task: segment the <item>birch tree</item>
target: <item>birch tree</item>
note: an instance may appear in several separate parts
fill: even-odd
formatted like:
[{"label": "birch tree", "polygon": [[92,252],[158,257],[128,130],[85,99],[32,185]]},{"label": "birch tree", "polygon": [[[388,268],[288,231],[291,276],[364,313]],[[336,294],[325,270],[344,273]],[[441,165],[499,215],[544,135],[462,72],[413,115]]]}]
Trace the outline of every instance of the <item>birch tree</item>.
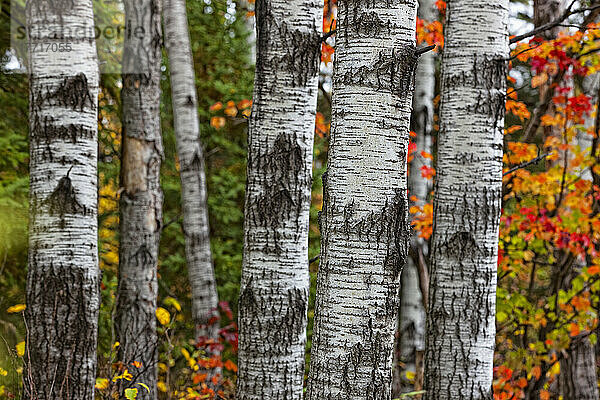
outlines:
[{"label": "birch tree", "polygon": [[426,400],[490,399],[492,395],[493,356],[495,343],[495,311],[499,222],[501,209],[504,112],[506,88],[506,60],[509,54],[507,25],[508,19],[508,0],[492,2],[484,0],[456,0],[447,2],[447,16],[441,78],[442,85],[437,169],[434,204],[434,230],[432,241],[426,341],[425,382]]},{"label": "birch tree", "polygon": [[195,339],[204,338],[218,340],[219,324],[209,323],[212,317],[218,317],[218,300],[210,246],[206,181],[203,149],[199,139],[199,127],[193,58],[189,35],[185,0],[165,0],[164,11],[165,43],[169,59],[175,131],[179,161],[182,192],[183,223],[186,251],[186,258],[192,294],[192,315],[195,326]]},{"label": "birch tree", "polygon": [[[428,283],[420,281],[418,261],[419,253],[426,254],[426,244],[424,239],[418,237],[417,233],[413,233],[411,240],[412,251],[401,279],[401,294],[399,318],[398,345],[397,350],[399,359],[404,365],[403,369],[396,366],[394,373],[394,397],[398,397],[402,393],[421,390],[423,382],[424,354],[425,344],[425,309],[420,285]],[[435,54],[429,52],[422,55],[418,62],[415,83],[415,95],[413,101],[413,109],[411,121],[412,129],[417,135],[416,140],[417,150],[414,155],[410,168],[409,181],[409,195],[416,198],[416,205],[422,206],[426,203],[430,188],[427,180],[421,176],[421,167],[431,167],[430,161],[422,156],[422,152],[431,153],[431,133],[433,124],[435,88]],[[434,2],[430,0],[419,0],[418,16],[425,21],[431,22],[437,18],[434,9]],[[414,374],[414,384],[410,384],[406,376],[407,372]]]},{"label": "birch tree", "polygon": [[257,30],[257,58],[252,113],[250,118],[243,264],[239,308],[240,316],[238,398],[244,400],[257,399],[301,399],[303,391],[304,359],[309,282],[308,263],[308,233],[310,198],[312,178],[312,153],[320,56],[322,5],[319,0],[258,0],[255,5]]},{"label": "birch tree", "polygon": [[[119,275],[115,323],[117,339],[120,343],[119,357],[133,375],[132,381],[121,380],[122,389],[140,383],[147,385],[150,390],[141,389],[138,395],[139,399],[155,399],[157,378],[156,366],[157,360],[156,310],[157,294],[157,268],[158,250],[162,220],[162,197],[159,175],[163,151],[160,128],[160,74],[162,35],[161,28],[161,2],[153,0],[125,0],[126,29],[129,34],[125,35],[123,62],[122,88],[123,125],[121,171]],[[138,369],[130,365],[134,360],[142,364]]]},{"label": "birch tree", "polygon": [[30,212],[26,323],[27,335],[24,369],[24,398],[40,400],[72,399],[93,400],[96,374],[96,349],[100,298],[97,244],[97,117],[99,73],[93,29],[94,24],[91,0],[78,1],[66,9],[61,2],[32,0],[27,3],[27,22],[29,30],[30,136]]},{"label": "birch tree", "polygon": [[418,56],[415,46],[416,1],[393,2],[383,1],[364,2],[348,0],[338,2],[338,18],[333,80],[332,125],[327,174],[324,178],[324,202],[320,216],[321,248],[310,371],[306,398],[310,400],[333,398],[372,399],[391,399],[392,364],[399,297],[400,273],[406,261],[409,243],[406,162],[414,73]]}]

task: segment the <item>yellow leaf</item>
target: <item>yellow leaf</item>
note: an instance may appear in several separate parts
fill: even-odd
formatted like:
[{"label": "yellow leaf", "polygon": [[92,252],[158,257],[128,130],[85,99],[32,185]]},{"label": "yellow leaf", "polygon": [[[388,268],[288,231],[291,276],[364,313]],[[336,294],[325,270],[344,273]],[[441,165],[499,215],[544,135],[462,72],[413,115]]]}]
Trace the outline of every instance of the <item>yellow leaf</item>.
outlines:
[{"label": "yellow leaf", "polygon": [[24,304],[17,304],[10,307],[5,311],[8,313],[17,313],[22,311],[26,309],[26,305]]},{"label": "yellow leaf", "polygon": [[166,382],[160,381],[157,384],[158,389],[162,392],[166,393],[167,391],[167,387],[165,383]]},{"label": "yellow leaf", "polygon": [[411,371],[406,371],[405,373],[406,377],[409,381],[413,381],[415,377],[415,372]]},{"label": "yellow leaf", "polygon": [[95,388],[100,390],[108,388],[109,384],[109,380],[104,378],[98,378],[96,379]]},{"label": "yellow leaf", "polygon": [[0,376],[7,376],[8,372],[2,368],[0,366]]},{"label": "yellow leaf", "polygon": [[159,321],[163,326],[169,324],[170,322],[170,313],[165,309],[161,307],[158,307],[156,311],[156,316]]},{"label": "yellow leaf", "polygon": [[557,376],[560,372],[560,363],[558,362],[556,362],[552,367],[549,372],[550,372],[551,376]]},{"label": "yellow leaf", "polygon": [[137,384],[146,389],[148,393],[150,392],[149,388],[146,384],[142,383],[137,383]]},{"label": "yellow leaf", "polygon": [[119,343],[118,341],[113,344],[113,349],[115,349],[119,347],[120,345],[120,341]]},{"label": "yellow leaf", "polygon": [[138,390],[135,388],[128,388],[130,389],[125,389],[125,391],[124,393],[127,400],[135,400],[137,397]]},{"label": "yellow leaf", "polygon": [[171,297],[167,297],[163,301],[165,305],[172,306],[179,312],[181,311],[181,306],[180,304],[175,298]]},{"label": "yellow leaf", "polygon": [[23,357],[25,353],[25,343],[24,341],[20,341],[16,346],[17,355],[20,357]]},{"label": "yellow leaf", "polygon": [[185,360],[189,360],[190,359],[190,355],[188,351],[184,348],[182,348],[181,351],[182,355],[187,359]]}]

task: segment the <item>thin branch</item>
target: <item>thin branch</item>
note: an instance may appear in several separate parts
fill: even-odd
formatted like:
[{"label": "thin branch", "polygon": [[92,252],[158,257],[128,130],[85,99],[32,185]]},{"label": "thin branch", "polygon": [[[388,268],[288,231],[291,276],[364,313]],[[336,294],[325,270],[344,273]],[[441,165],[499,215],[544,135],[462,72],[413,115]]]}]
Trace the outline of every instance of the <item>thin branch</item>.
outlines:
[{"label": "thin branch", "polygon": [[509,43],[513,44],[522,40],[529,37],[534,36],[545,31],[561,25],[563,21],[567,19],[571,15],[583,13],[587,11],[594,11],[600,9],[600,5],[596,5],[588,7],[583,7],[575,10],[571,10],[576,1],[573,0],[562,15],[555,20],[532,30],[526,33],[519,35],[515,36],[510,39]]},{"label": "thin branch", "polygon": [[418,57],[425,53],[430,51],[436,48],[436,45],[431,45],[429,46],[418,48],[415,50],[415,55]]},{"label": "thin branch", "polygon": [[552,152],[551,152],[539,156],[534,159],[524,163],[512,168],[508,171],[503,174],[503,176],[506,176],[518,170],[539,162],[552,154]]}]

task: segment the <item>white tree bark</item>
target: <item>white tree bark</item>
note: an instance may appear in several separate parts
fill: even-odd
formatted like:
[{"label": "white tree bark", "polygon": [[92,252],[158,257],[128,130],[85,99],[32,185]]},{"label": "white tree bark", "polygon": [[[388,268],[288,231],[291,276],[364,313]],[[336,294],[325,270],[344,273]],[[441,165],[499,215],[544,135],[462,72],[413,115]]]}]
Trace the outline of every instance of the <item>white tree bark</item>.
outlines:
[{"label": "white tree bark", "polygon": [[506,85],[506,60],[509,54],[507,25],[509,0],[490,1],[484,0],[454,0],[447,3],[447,19],[445,29],[445,45],[442,62],[442,84],[437,172],[434,203],[434,228],[431,253],[431,270],[427,322],[425,380],[426,400],[490,399],[492,395],[493,356],[495,344],[495,311],[499,222],[501,208],[504,111]]},{"label": "white tree bark", "polygon": [[[423,358],[425,346],[425,310],[419,280],[418,267],[413,256],[407,258],[407,265],[402,275],[398,348],[398,358],[404,365],[404,369],[395,364],[394,375],[394,398],[403,393],[422,389],[423,369]],[[433,125],[435,88],[435,53],[429,52],[422,55],[417,66],[415,81],[415,91],[411,123],[413,131],[417,134],[416,141],[417,148],[411,164],[409,178],[409,195],[417,198],[417,205],[423,206],[426,202],[430,189],[429,182],[421,175],[421,166],[431,167],[431,161],[421,156],[422,152],[431,153],[431,134]],[[434,8],[434,2],[430,0],[419,0],[418,17],[430,23],[437,18]],[[416,254],[419,250],[426,253],[426,242],[414,232],[411,241],[411,246]],[[414,373],[414,384],[410,383],[407,379],[406,372]]]},{"label": "white tree bark", "polygon": [[322,4],[319,0],[257,0],[255,8],[257,27],[257,53],[254,101],[250,120],[246,200],[245,205],[245,232],[241,290],[239,301],[239,369],[237,398],[243,400],[283,399],[296,400],[302,399],[309,281],[308,262],[308,233],[310,200],[312,177],[312,153],[320,56]]},{"label": "white tree bark", "polygon": [[[157,275],[158,250],[162,220],[162,192],[160,188],[160,169],[163,153],[160,126],[160,75],[162,35],[161,28],[161,2],[153,0],[125,0],[125,13],[129,35],[125,35],[123,63],[122,88],[123,124],[121,174],[119,279],[116,309],[115,327],[117,339],[120,343],[119,358],[133,375],[132,381],[120,380],[121,390],[130,387],[138,387],[135,383],[144,383],[150,388],[149,392],[143,389],[138,392],[138,399],[156,399],[157,393],[157,341],[155,312],[158,292]],[[130,364],[134,361],[142,362],[139,369]]]},{"label": "white tree bark", "polygon": [[310,371],[306,396],[307,400],[328,399],[355,399],[386,400],[391,398],[394,333],[397,326],[400,274],[406,262],[410,233],[408,222],[406,162],[414,74],[418,56],[415,50],[416,1],[393,2],[380,0],[371,1],[339,0],[338,5],[338,20],[333,82],[332,127],[327,174],[324,178],[324,202],[320,220],[322,239]]},{"label": "white tree bark", "polygon": [[199,127],[194,67],[189,34],[185,0],[165,0],[164,11],[165,42],[169,60],[175,132],[179,160],[182,192],[183,224],[186,249],[186,258],[192,294],[192,314],[195,325],[196,340],[202,338],[218,340],[219,324],[209,324],[210,319],[218,316],[218,300],[210,244],[206,181],[203,149],[199,139]]},{"label": "white tree bark", "polygon": [[[98,313],[100,301],[97,244],[97,103],[99,74],[93,28],[94,24],[91,0],[78,1],[66,9],[62,2],[33,0],[27,2],[27,24],[29,29],[30,93],[30,221],[26,319],[27,337],[24,371],[24,398],[40,400],[75,399],[90,400],[94,399]],[[56,32],[63,32],[64,39],[55,39]]]}]

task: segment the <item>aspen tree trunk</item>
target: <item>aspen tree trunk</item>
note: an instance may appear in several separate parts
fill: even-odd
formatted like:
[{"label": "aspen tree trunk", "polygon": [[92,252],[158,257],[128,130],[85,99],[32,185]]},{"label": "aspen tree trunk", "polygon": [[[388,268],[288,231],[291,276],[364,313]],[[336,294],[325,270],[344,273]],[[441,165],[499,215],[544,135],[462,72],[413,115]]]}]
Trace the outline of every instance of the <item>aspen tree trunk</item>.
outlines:
[{"label": "aspen tree trunk", "polygon": [[[395,364],[393,397],[398,397],[403,393],[422,390],[423,376],[425,340],[425,320],[426,316],[419,281],[418,267],[415,262],[415,258],[411,256],[407,260],[406,268],[402,273],[401,283],[399,335],[397,351],[399,359],[404,365],[403,369]],[[430,161],[421,156],[422,152],[431,153],[431,133],[433,124],[435,88],[435,54],[431,52],[422,55],[417,65],[415,83],[415,95],[413,99],[413,109],[411,121],[412,129],[417,135],[416,140],[417,150],[414,155],[409,174],[409,195],[417,198],[416,204],[422,206],[426,203],[430,188],[427,180],[422,177],[421,170],[423,166],[431,167]],[[419,0],[418,17],[428,22],[435,20],[437,16],[434,10],[434,2],[430,0]],[[411,246],[416,254],[419,250],[426,252],[426,242],[413,231]],[[406,372],[414,374],[413,383],[407,379]]]},{"label": "aspen tree trunk", "polygon": [[506,85],[506,60],[509,54],[507,25],[509,0],[490,2],[486,0],[454,0],[447,3],[446,39],[442,62],[442,84],[437,172],[434,203],[434,231],[432,240],[425,362],[425,398],[429,400],[492,399],[493,356],[495,344],[495,311],[499,222],[501,209],[504,112]]},{"label": "aspen tree trunk", "polygon": [[561,362],[561,371],[559,377],[559,385],[560,393],[564,399],[591,400],[596,400],[600,398],[598,388],[596,370],[596,361],[594,349],[587,335],[585,338],[578,339],[574,339],[568,352],[568,356]]},{"label": "aspen tree trunk", "polygon": [[[126,0],[124,4],[128,31],[124,41],[122,102],[123,106],[123,127],[121,172],[119,283],[116,308],[115,329],[120,346],[119,357],[133,375],[132,381],[120,381],[122,388],[134,387],[136,383],[145,383],[150,389],[149,393],[144,389],[139,390],[138,399],[156,399],[157,363],[156,305],[157,299],[157,270],[158,250],[162,220],[162,192],[160,188],[159,175],[163,152],[160,127],[160,74],[162,38],[161,29],[161,4],[159,0]],[[134,361],[141,362],[141,368],[136,368],[130,364]]]},{"label": "aspen tree trunk", "polygon": [[338,18],[333,82],[332,129],[327,173],[324,177],[324,201],[320,219],[322,239],[310,370],[306,400],[324,399],[391,400],[394,337],[398,315],[400,274],[406,262],[410,236],[408,220],[406,162],[414,74],[418,55],[415,49],[416,1],[397,2],[344,0],[338,2]]},{"label": "aspen tree trunk", "polygon": [[237,398],[243,400],[283,399],[296,400],[302,399],[309,281],[308,262],[308,236],[310,200],[312,177],[312,154],[320,54],[322,14],[322,2],[317,0],[257,0],[255,5],[257,28],[257,52],[255,86],[249,129],[248,165],[245,210],[245,232],[241,290],[239,301],[239,369]]},{"label": "aspen tree trunk", "polygon": [[[94,24],[91,0],[77,1],[68,9],[59,1],[29,0],[27,4],[27,22],[29,30],[30,128],[30,212],[26,323],[27,337],[23,378],[25,399],[48,400],[76,399],[93,400],[96,369],[96,352],[99,306],[100,302],[97,245],[97,103],[99,74],[93,28]],[[56,32],[63,32],[65,39],[55,39]]]},{"label": "aspen tree trunk", "polygon": [[165,0],[164,11],[165,43],[169,59],[175,131],[179,161],[182,192],[183,222],[189,278],[192,292],[192,314],[195,325],[196,342],[200,338],[219,340],[219,324],[209,324],[211,318],[218,317],[218,300],[210,246],[208,209],[204,157],[202,146],[199,140],[199,128],[193,59],[189,35],[185,0]]}]

